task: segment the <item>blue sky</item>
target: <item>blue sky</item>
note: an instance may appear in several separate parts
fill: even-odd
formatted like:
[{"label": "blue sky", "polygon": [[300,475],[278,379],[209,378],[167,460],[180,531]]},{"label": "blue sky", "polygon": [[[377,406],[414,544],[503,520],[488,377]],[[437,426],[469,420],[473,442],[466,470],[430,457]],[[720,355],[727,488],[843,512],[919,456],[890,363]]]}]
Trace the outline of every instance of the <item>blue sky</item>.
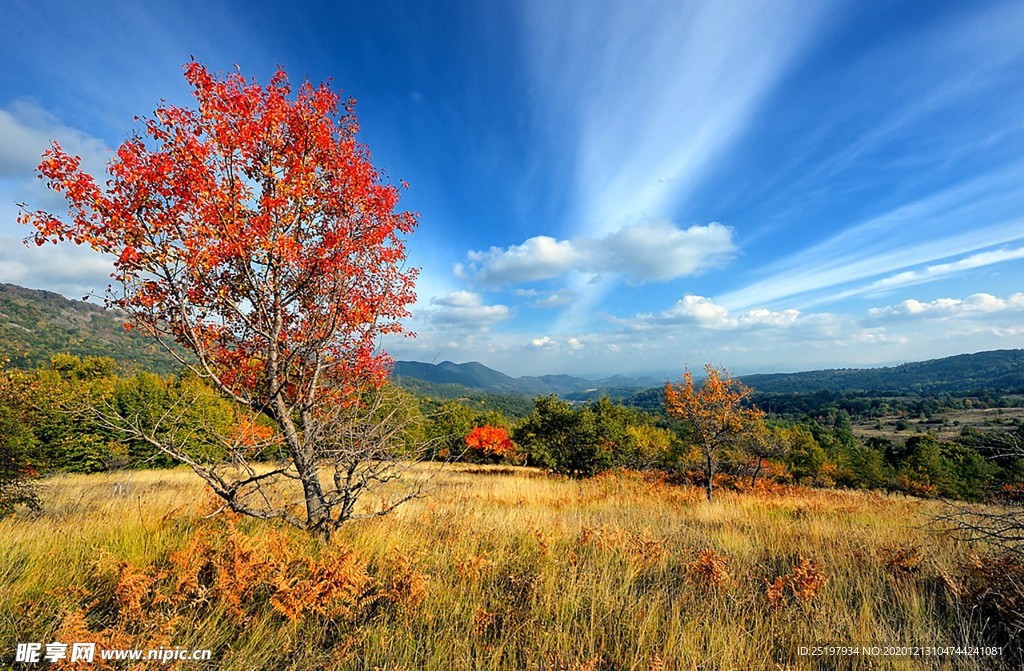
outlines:
[{"label": "blue sky", "polygon": [[390,178],[411,183],[401,206],[421,212],[420,228],[410,240],[411,262],[422,269],[411,327],[419,337],[384,343],[398,359],[480,361],[511,374],[673,373],[709,361],[742,372],[879,364],[1024,345],[1024,4],[1018,2],[745,2],[306,2],[91,3],[13,0],[0,33],[0,280],[80,296],[105,287],[109,263],[84,249],[23,247],[15,202],[46,208],[60,205],[32,175],[40,153],[54,137],[99,172],[108,154],[161,99],[183,104],[190,99],[181,68],[191,55],[218,72],[235,69],[264,81],[280,63],[295,82],[327,80],[357,99],[363,139]]}]

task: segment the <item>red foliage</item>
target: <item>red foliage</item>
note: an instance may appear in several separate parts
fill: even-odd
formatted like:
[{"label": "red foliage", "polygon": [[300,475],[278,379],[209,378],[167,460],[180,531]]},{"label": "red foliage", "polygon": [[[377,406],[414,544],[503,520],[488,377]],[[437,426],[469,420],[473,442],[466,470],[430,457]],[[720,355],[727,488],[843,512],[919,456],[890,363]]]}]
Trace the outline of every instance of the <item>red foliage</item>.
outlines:
[{"label": "red foliage", "polygon": [[516,448],[505,429],[488,425],[476,427],[465,437],[466,446],[485,455],[501,458],[508,458],[514,456]]},{"label": "red foliage", "polygon": [[114,258],[114,285],[108,289],[108,305],[128,312],[133,326],[150,335],[176,341],[198,356],[197,371],[235,399],[252,406],[272,406],[279,398],[307,410],[322,402],[344,402],[359,384],[383,382],[390,360],[376,346],[380,334],[402,332],[398,319],[407,316],[417,270],[403,267],[406,254],[402,237],[417,225],[415,213],[396,211],[400,188],[385,181],[371,163],[369,150],[355,139],[358,128],[353,99],[339,107],[340,96],[325,85],[302,84],[294,93],[282,68],[263,86],[235,72],[219,79],[194,60],[184,67],[198,109],[163,104],[115,153],[107,165],[110,179],[102,186],[56,143],[43,155],[38,172],[68,201],[70,217],[64,219],[43,211],[22,212],[18,221],[35,226],[34,243],[68,241],[87,245]]}]

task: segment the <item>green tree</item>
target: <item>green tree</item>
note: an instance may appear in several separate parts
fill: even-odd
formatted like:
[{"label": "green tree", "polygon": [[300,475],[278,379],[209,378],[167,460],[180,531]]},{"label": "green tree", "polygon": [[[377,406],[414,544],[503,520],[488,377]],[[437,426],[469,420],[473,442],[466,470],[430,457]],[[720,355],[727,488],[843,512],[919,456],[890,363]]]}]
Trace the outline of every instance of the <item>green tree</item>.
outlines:
[{"label": "green tree", "polygon": [[809,430],[803,427],[796,427],[789,430],[790,449],[786,460],[792,474],[798,482],[810,478],[816,477],[820,472],[827,459],[827,455]]},{"label": "green tree", "polygon": [[128,454],[125,444],[98,422],[95,409],[109,404],[117,379],[114,373],[114,361],[105,357],[84,357],[58,355],[53,357],[48,367],[35,371],[31,374],[35,381],[34,410],[34,430],[39,443],[42,467],[47,470],[59,470],[75,472],[95,472],[123,467],[127,464]]},{"label": "green tree", "polygon": [[575,409],[567,402],[551,395],[535,398],[535,412],[527,417],[514,432],[514,439],[526,452],[530,463],[575,478],[587,477],[607,469],[613,464],[608,442],[600,440],[595,413],[584,409]]},{"label": "green tree", "polygon": [[785,460],[791,449],[791,437],[789,429],[779,426],[770,426],[761,421],[752,425],[742,441],[743,452],[754,462],[750,468],[751,476],[750,486],[754,486],[767,460]]},{"label": "green tree", "polygon": [[875,488],[883,486],[888,480],[884,456],[881,451],[866,444],[857,444],[844,450],[841,454],[837,464],[839,473],[837,483],[853,487],[864,488]]},{"label": "green tree", "polygon": [[457,401],[448,401],[432,413],[426,424],[426,434],[436,447],[436,457],[442,459],[459,459],[466,449],[465,438],[476,425],[477,417],[476,411]]},{"label": "green tree", "polygon": [[988,462],[984,457],[971,447],[957,443],[947,443],[942,445],[941,450],[951,481],[942,495],[976,501],[984,499],[990,492],[991,485],[1001,470],[996,464]]},{"label": "green tree", "polygon": [[636,470],[646,470],[667,463],[673,450],[676,446],[677,439],[671,430],[644,423],[627,425],[626,430],[628,437],[627,446],[621,456],[621,463],[624,467]]},{"label": "green tree", "polygon": [[0,517],[8,516],[19,504],[37,508],[39,504],[38,493],[34,481],[37,472],[32,463],[32,455],[36,450],[36,439],[32,429],[29,409],[30,387],[25,384],[25,375],[0,370]]},{"label": "green tree", "polygon": [[951,490],[951,481],[948,464],[942,455],[942,448],[938,440],[933,436],[927,434],[909,437],[905,445],[902,463],[897,473],[897,486],[907,493],[928,497],[935,497]]}]

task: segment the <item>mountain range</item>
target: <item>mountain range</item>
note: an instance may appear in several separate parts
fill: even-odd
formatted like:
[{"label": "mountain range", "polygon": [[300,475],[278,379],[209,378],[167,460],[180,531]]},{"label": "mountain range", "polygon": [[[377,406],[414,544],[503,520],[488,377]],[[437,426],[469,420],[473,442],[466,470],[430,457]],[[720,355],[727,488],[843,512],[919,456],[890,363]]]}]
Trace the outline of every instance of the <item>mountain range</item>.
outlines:
[{"label": "mountain range", "polygon": [[[123,316],[85,301],[70,300],[56,293],[0,283],[0,355],[14,368],[32,368],[46,365],[52,356],[59,353],[112,357],[126,370],[141,369],[164,373],[178,369],[177,361],[154,342],[123,327]],[[906,394],[964,393],[985,390],[1003,393],[1024,393],[1024,349],[986,351],[880,368],[845,368],[792,373],[753,374],[739,378],[760,393],[794,393],[819,391]],[[513,377],[477,362],[457,363],[447,361],[437,364],[409,361],[396,361],[393,379],[414,390],[446,397],[458,396],[461,389],[520,396],[555,394],[571,400],[586,400],[605,395],[623,399],[642,390],[664,385],[664,379],[618,375],[596,380],[567,375],[550,375]]]},{"label": "mountain range", "polygon": [[624,396],[637,390],[661,384],[665,381],[649,377],[637,378],[619,375],[597,380],[593,380],[567,375],[553,375],[513,377],[490,368],[478,362],[458,363],[447,361],[437,364],[409,361],[397,361],[393,373],[393,378],[403,385],[415,380],[433,385],[457,385],[465,388],[498,393],[536,396],[537,395],[555,394],[577,400],[603,395]]}]

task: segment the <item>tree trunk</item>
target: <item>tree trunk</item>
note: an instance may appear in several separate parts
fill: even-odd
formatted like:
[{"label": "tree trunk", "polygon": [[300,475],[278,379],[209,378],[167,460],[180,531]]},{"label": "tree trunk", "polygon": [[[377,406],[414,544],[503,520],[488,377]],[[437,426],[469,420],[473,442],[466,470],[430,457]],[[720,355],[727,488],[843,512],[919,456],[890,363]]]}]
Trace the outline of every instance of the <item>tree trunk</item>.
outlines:
[{"label": "tree trunk", "polygon": [[764,459],[757,457],[757,465],[752,477],[750,485],[751,487],[755,486],[757,478],[762,469]]},{"label": "tree trunk", "polygon": [[278,419],[298,476],[302,484],[306,510],[306,530],[326,543],[330,539],[331,529],[331,521],[330,510],[327,505],[319,477],[319,470],[315,454],[300,433],[289,415],[288,409],[278,397]]},{"label": "tree trunk", "polygon": [[301,466],[296,461],[304,492],[307,516],[307,530],[325,543],[330,540],[331,528],[330,512],[325,503],[322,488],[319,481],[319,474],[315,459]]},{"label": "tree trunk", "polygon": [[706,459],[706,492],[708,503],[712,502],[713,498],[713,487],[714,465],[714,461],[711,455],[709,454]]}]

